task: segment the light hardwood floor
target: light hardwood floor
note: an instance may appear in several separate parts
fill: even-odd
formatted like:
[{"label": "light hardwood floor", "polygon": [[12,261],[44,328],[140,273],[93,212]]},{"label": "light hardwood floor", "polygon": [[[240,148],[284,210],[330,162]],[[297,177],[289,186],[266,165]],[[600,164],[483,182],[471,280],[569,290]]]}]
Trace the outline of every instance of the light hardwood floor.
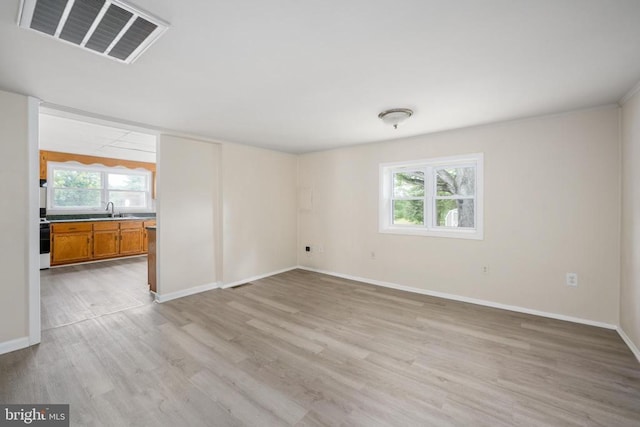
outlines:
[{"label": "light hardwood floor", "polygon": [[43,330],[68,324],[143,305],[153,303],[153,298],[148,291],[147,276],[147,256],[59,267],[41,271],[41,317]]},{"label": "light hardwood floor", "polygon": [[143,305],[44,331],[41,345],[0,356],[0,402],[71,403],[72,425],[193,425],[406,426],[640,426],[640,365],[614,331],[386,289],[300,270],[295,270],[233,289],[211,291],[162,304]]}]

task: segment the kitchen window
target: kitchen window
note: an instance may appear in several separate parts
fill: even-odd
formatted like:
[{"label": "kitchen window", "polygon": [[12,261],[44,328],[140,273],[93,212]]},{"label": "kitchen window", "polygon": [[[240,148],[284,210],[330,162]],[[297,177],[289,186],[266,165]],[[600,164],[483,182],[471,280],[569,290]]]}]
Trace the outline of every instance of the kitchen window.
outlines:
[{"label": "kitchen window", "polygon": [[117,168],[77,165],[49,162],[47,183],[48,189],[48,208],[52,211],[78,212],[103,210],[108,202],[113,202],[117,211],[146,211],[152,209],[151,192],[151,172],[144,170],[135,170],[117,167]]},{"label": "kitchen window", "polygon": [[473,239],[483,239],[483,154],[470,154],[461,156],[429,159],[406,162],[380,164],[380,188],[379,231],[383,233],[447,237]]}]

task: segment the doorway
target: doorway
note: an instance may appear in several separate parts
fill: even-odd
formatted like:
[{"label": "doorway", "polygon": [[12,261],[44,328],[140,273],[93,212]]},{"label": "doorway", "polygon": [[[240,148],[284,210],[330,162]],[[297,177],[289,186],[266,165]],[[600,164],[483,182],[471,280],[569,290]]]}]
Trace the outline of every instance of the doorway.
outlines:
[{"label": "doorway", "polygon": [[[148,291],[146,227],[155,224],[155,191],[157,134],[147,129],[79,115],[49,108],[41,108],[39,116],[39,168],[41,193],[40,228],[48,228],[51,236],[49,254],[41,253],[40,287],[41,325],[43,331],[112,313],[152,303],[155,296]],[[46,251],[41,244],[41,252]]]}]

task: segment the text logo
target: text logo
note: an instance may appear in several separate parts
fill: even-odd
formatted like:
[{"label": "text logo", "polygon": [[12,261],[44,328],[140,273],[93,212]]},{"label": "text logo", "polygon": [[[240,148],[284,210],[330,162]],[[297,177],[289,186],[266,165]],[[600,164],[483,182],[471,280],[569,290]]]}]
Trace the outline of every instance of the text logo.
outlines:
[{"label": "text logo", "polygon": [[49,405],[45,404],[18,404],[4,405],[0,404],[0,427],[9,426],[67,427],[69,427],[69,404],[53,404]]}]

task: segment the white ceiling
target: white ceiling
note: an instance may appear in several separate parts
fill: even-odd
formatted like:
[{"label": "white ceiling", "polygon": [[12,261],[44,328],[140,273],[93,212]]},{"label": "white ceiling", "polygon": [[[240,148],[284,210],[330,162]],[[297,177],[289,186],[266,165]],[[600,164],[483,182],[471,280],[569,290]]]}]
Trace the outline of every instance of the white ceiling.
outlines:
[{"label": "white ceiling", "polygon": [[[321,0],[305,1],[135,0],[134,4],[171,23],[171,28],[132,65],[124,65],[16,26],[20,0],[0,1],[0,88],[38,97],[47,102],[103,116],[225,141],[239,142],[293,152],[302,152],[402,137],[510,119],[615,103],[640,80],[640,0]],[[376,115],[382,110],[397,107],[413,108],[416,114],[397,131],[382,124]]]},{"label": "white ceiling", "polygon": [[156,163],[156,136],[122,128],[90,123],[53,115],[41,114],[39,120],[39,139],[40,149],[44,150],[113,158]]}]

